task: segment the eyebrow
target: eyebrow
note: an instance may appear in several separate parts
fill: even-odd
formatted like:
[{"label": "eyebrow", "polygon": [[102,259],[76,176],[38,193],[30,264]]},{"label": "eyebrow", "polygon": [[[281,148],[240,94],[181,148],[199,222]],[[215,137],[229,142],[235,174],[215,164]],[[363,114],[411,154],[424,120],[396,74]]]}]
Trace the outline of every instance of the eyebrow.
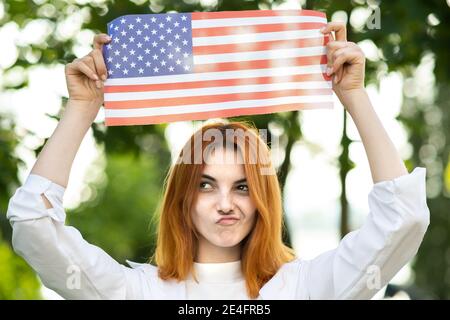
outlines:
[{"label": "eyebrow", "polygon": [[[210,180],[214,182],[217,182],[217,180],[213,177],[206,174],[202,174],[202,178],[204,178]],[[240,179],[234,182],[234,184],[243,183],[241,182],[246,182],[246,178],[242,178],[244,179]]]}]

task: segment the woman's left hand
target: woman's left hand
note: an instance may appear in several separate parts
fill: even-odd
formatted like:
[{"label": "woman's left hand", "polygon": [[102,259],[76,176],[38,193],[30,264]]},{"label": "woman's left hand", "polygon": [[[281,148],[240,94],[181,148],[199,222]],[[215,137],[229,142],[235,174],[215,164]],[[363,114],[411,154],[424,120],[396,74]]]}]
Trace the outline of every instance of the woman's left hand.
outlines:
[{"label": "woman's left hand", "polygon": [[[322,34],[329,35],[330,39],[327,45],[327,57],[328,63],[327,70],[327,74],[333,77],[333,89],[338,97],[341,101],[345,100],[346,96],[356,89],[364,89],[365,61],[365,56],[359,46],[352,42],[347,42],[346,29],[345,24],[338,22],[330,22],[321,30]],[[333,38],[332,31],[335,31],[336,39]]]}]

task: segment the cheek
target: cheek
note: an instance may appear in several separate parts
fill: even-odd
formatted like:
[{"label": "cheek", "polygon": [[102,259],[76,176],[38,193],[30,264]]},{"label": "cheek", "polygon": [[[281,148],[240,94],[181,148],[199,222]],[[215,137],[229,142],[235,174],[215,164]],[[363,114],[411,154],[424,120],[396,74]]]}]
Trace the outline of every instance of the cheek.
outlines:
[{"label": "cheek", "polygon": [[256,208],[253,202],[250,198],[251,197],[242,197],[242,198],[236,201],[236,205],[239,207],[241,212],[245,218],[245,223],[241,225],[240,232],[246,233],[249,233],[253,227],[255,222],[257,213],[256,212]]},{"label": "cheek", "polygon": [[252,229],[254,225],[257,218],[257,209],[252,200],[249,200],[248,208],[249,216],[249,220],[251,223]]},{"label": "cheek", "polygon": [[247,220],[250,220],[254,218],[255,214],[256,208],[253,202],[250,197],[243,197],[239,199],[238,200],[236,203],[240,209],[244,214],[245,215]]},{"label": "cheek", "polygon": [[246,219],[247,221],[246,225],[249,230],[251,230],[254,226],[256,219],[257,215],[256,213],[256,209],[252,209],[251,213],[247,215]]},{"label": "cheek", "polygon": [[213,208],[213,204],[210,198],[212,198],[201,194],[197,197],[197,201],[194,206],[194,210],[192,214],[192,219],[194,224],[197,229],[197,230],[201,231],[202,229],[202,225],[208,224],[210,222],[212,209]]},{"label": "cheek", "polygon": [[196,204],[194,205],[195,211],[196,211],[198,216],[207,216],[211,214],[211,209],[214,208],[214,204],[213,197],[207,194],[199,194]]}]

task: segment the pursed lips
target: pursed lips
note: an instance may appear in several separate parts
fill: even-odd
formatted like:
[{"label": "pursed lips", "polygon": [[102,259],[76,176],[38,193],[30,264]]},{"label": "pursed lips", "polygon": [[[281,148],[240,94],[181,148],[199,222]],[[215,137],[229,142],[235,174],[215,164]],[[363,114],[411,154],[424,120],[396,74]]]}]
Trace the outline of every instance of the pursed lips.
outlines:
[{"label": "pursed lips", "polygon": [[237,223],[240,219],[236,217],[222,217],[224,218],[220,218],[216,223],[220,225],[233,225]]}]

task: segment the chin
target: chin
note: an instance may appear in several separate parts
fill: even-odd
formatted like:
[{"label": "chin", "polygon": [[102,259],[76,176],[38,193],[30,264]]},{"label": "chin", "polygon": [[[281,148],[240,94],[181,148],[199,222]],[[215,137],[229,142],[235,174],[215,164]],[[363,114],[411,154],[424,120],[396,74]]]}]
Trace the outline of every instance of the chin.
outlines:
[{"label": "chin", "polygon": [[214,243],[216,246],[221,247],[228,248],[233,247],[240,244],[241,240],[239,237],[231,237],[227,238],[223,238],[217,239],[216,240]]},{"label": "chin", "polygon": [[226,248],[230,248],[234,247],[240,243],[238,242],[224,242],[222,243],[218,243],[217,246],[219,247]]}]

